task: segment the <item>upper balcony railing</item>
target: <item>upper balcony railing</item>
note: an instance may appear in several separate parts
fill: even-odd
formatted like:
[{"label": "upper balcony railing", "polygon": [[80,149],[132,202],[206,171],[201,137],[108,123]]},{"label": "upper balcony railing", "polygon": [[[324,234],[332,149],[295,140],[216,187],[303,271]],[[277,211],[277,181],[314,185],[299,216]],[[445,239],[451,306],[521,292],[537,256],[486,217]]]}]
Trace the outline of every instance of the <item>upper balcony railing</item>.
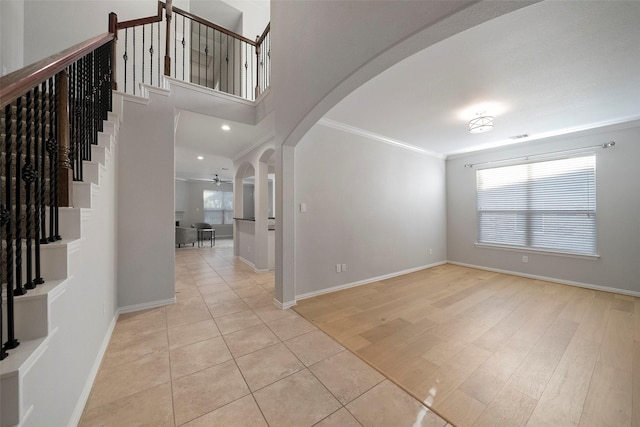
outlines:
[{"label": "upper balcony railing", "polygon": [[135,95],[140,93],[139,84],[162,86],[163,75],[241,97],[253,101],[257,99],[270,84],[270,26],[254,41],[171,5],[171,1],[158,2],[157,15],[118,23],[116,14],[111,14],[110,20],[113,31],[118,33],[114,56],[116,71],[117,90]]}]

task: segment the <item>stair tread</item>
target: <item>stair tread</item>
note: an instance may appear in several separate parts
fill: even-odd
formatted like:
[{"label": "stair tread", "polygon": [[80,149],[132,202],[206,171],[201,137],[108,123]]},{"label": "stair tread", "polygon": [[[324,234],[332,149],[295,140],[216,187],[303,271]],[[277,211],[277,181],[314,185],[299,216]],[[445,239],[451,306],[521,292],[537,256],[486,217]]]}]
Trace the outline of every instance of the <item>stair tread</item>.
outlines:
[{"label": "stair tread", "polygon": [[50,336],[20,342],[20,345],[14,349],[8,351],[10,357],[8,357],[0,363],[0,380],[16,375],[20,370],[29,367],[38,358],[38,354],[46,348],[46,342],[51,335]]}]

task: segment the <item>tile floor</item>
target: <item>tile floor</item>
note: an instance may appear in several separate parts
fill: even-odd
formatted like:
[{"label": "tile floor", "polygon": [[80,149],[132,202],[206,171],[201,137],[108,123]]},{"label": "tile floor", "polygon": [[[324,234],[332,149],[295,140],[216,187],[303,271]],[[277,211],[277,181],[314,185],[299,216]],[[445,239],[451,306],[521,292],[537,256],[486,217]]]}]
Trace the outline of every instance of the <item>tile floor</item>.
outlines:
[{"label": "tile floor", "polygon": [[176,305],[121,315],[116,325],[80,422],[81,426],[313,426],[449,426],[446,422],[293,311],[277,309],[273,304],[274,278],[272,274],[258,274],[241,262],[234,260],[230,241],[219,240],[214,248],[176,248]]}]

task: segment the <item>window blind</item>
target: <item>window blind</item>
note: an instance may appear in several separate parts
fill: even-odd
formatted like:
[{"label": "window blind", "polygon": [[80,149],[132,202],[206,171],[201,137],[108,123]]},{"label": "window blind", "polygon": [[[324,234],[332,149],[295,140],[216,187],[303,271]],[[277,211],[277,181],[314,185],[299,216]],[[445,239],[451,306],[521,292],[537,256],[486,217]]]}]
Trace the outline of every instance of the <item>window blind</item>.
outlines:
[{"label": "window blind", "polygon": [[478,170],[477,177],[478,243],[547,250],[574,254],[596,255],[596,229],[595,154],[588,154],[575,157]]},{"label": "window blind", "polygon": [[221,225],[222,224],[232,224],[233,212],[233,192],[229,191],[219,191],[203,190],[204,222],[211,224]]}]

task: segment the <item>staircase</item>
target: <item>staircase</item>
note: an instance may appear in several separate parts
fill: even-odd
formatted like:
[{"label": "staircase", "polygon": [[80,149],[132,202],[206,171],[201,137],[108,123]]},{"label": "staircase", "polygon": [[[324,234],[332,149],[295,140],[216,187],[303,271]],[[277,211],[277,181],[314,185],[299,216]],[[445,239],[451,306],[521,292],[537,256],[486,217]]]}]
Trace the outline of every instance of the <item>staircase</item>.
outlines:
[{"label": "staircase", "polygon": [[[109,337],[110,333],[104,333],[115,324],[115,299],[113,285],[115,272],[113,260],[114,252],[115,158],[120,117],[110,112],[98,137],[98,144],[91,147],[93,160],[83,162],[85,180],[73,182],[73,207],[59,208],[59,230],[62,240],[42,246],[42,274],[47,282],[24,295],[15,298],[16,336],[20,338],[20,343],[0,365],[1,426],[28,425],[73,425],[78,421],[98,367],[95,361],[99,361],[107,343],[91,337]],[[105,331],[86,330],[89,318],[99,318],[98,324],[103,324]],[[59,398],[60,393],[72,393],[80,389],[83,393],[75,399]],[[64,407],[67,401],[78,401],[76,408]],[[122,99],[116,96],[114,105],[122,105]],[[73,413],[73,419],[68,419],[68,413]]]},{"label": "staircase", "polygon": [[[2,295],[0,310],[0,427],[15,426],[74,425],[79,419],[101,356],[116,318],[115,217],[115,156],[122,109],[120,97],[114,104],[111,89],[111,54],[114,34],[106,33],[10,74],[0,78],[0,233],[0,272]],[[116,114],[108,112],[114,105]]]},{"label": "staircase", "polygon": [[[241,96],[251,101],[262,95],[269,82],[270,54],[269,28],[254,42],[176,8],[167,11],[164,3],[158,2],[158,16],[119,23],[114,13],[109,16],[109,32],[0,78],[0,280],[2,292],[0,311],[0,427],[21,426],[72,426],[78,423],[120,310],[130,311],[149,305],[145,303],[119,306],[119,299],[129,288],[119,283],[118,257],[127,257],[129,252],[116,249],[123,226],[117,226],[117,152],[125,100],[131,105],[161,105],[167,116],[162,125],[158,124],[157,110],[147,112],[149,123],[141,125],[157,153],[159,134],[172,135],[173,106],[166,104],[169,76],[174,84],[180,70],[189,80],[179,90],[201,94],[197,89],[193,69],[204,65],[204,84],[212,92],[224,92],[236,96],[219,98],[237,105]],[[140,90],[146,100],[113,91],[121,80],[124,93],[145,81],[145,74],[136,75],[135,32],[140,30],[143,39],[142,62],[157,64]],[[154,46],[144,47],[145,31],[156,31],[159,52],[161,23],[174,38],[165,43],[176,52],[182,47],[183,53],[171,59],[165,50],[164,70],[160,69],[159,53],[154,59]],[[177,71],[177,58],[194,49],[176,38],[179,29],[186,35],[204,31],[203,52],[197,51],[188,65]],[[126,144],[121,154],[121,170],[137,169],[141,163],[131,164],[130,150],[137,144]],[[127,30],[133,35],[132,70],[127,70]],[[164,296],[151,303],[163,305],[174,301],[172,272],[161,279],[171,281],[171,300]],[[166,141],[162,150],[173,152],[172,141]],[[125,43],[116,44],[117,33],[124,37]],[[240,104],[246,109],[255,117],[253,106]],[[126,180],[127,172],[121,172],[119,179]],[[116,63],[121,72],[116,80]],[[215,55],[210,57],[208,43]]]}]

